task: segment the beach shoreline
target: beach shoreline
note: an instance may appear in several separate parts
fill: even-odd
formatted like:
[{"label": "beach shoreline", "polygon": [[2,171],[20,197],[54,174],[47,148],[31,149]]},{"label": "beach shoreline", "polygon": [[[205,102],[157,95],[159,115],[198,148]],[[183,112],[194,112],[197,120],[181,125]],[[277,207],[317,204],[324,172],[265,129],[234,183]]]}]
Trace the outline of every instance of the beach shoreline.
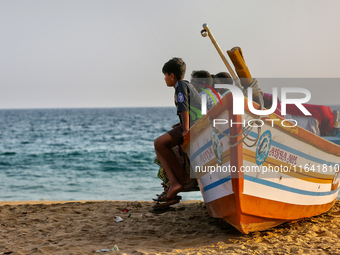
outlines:
[{"label": "beach shoreline", "polygon": [[[286,223],[271,229],[246,235],[240,233],[230,225],[222,220],[210,217],[206,211],[203,201],[198,200],[192,201],[188,200],[175,205],[174,210],[159,214],[151,213],[153,203],[146,201],[0,201],[0,254],[290,254],[340,254],[340,245],[337,240],[340,235],[340,201],[337,201],[330,211],[321,215]],[[114,221],[116,216],[122,217],[123,221],[119,222]],[[108,252],[98,252],[106,248]],[[119,250],[112,250],[116,246]]]},{"label": "beach shoreline", "polygon": [[[44,200],[40,200],[38,201],[0,201],[0,206],[7,205],[15,205],[34,204],[43,204],[47,205],[56,204],[77,203],[99,202],[121,202],[119,203],[127,202],[131,202],[150,203],[154,203],[150,201],[140,201],[120,200],[76,200],[58,201],[59,200],[52,201]],[[183,200],[185,201],[181,201],[181,203],[190,203],[203,202],[203,200]]]}]

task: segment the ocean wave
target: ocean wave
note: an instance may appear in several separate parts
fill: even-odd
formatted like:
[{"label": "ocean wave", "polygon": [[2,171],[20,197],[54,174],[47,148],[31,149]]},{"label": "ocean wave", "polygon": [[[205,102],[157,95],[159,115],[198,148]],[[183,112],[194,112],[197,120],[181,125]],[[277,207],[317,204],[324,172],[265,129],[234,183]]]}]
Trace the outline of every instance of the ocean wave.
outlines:
[{"label": "ocean wave", "polygon": [[16,152],[5,152],[1,154],[0,153],[0,157],[2,155],[7,156],[11,156],[16,155]]}]

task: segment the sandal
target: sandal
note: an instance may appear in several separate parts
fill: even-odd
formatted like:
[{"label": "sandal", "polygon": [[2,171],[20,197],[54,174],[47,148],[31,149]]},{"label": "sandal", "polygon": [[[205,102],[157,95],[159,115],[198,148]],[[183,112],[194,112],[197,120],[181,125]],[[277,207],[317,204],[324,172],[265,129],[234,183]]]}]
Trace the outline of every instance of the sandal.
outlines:
[{"label": "sandal", "polygon": [[[155,194],[159,197],[155,199],[155,198],[152,199],[153,201],[158,202],[166,202],[161,198],[166,197],[166,193],[164,194],[163,195],[164,191],[161,195]],[[181,200],[182,198],[182,197],[177,195],[172,199]]]},{"label": "sandal", "polygon": [[164,191],[160,194],[156,194],[157,197],[161,197],[166,196],[167,193]]},{"label": "sandal", "polygon": [[159,197],[159,199],[155,205],[152,207],[156,208],[165,207],[169,207],[169,206],[180,202],[180,199],[170,199],[165,196],[163,197]]}]

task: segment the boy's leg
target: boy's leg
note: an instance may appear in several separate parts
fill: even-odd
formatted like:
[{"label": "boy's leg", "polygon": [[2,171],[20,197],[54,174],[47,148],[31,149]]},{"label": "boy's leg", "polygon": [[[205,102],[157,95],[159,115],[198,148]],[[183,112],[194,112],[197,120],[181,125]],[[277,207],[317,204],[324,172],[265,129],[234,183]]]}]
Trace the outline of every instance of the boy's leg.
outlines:
[{"label": "boy's leg", "polygon": [[168,197],[172,197],[176,195],[180,190],[182,186],[188,181],[190,177],[182,168],[179,163],[176,156],[172,150],[173,147],[179,144],[178,140],[176,141],[168,132],[156,139],[154,143],[157,156],[166,172],[168,176],[170,184],[170,188],[168,193]]},{"label": "boy's leg", "polygon": [[[190,177],[186,172],[181,166],[178,161],[177,157],[173,151],[172,148],[181,143],[173,138],[169,133],[166,133],[156,139],[154,143],[155,149],[157,156],[160,155],[161,157],[172,170],[175,174],[178,180],[182,185],[186,183]],[[161,161],[163,167],[165,166],[164,165],[160,158],[159,160]]]},{"label": "boy's leg", "polygon": [[166,197],[170,199],[174,198],[177,194],[181,191],[182,187],[181,183],[178,180],[174,172],[171,168],[167,163],[167,161],[163,159],[162,155],[156,152],[158,159],[161,161],[162,165],[166,172],[167,176],[169,180],[169,184],[170,184]]}]

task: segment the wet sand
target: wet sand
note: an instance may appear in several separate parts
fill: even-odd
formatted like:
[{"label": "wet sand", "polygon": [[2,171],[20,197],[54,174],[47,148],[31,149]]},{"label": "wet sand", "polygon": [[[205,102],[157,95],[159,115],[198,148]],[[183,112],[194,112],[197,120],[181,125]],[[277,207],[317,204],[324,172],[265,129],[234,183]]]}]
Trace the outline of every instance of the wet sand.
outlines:
[{"label": "wet sand", "polygon": [[[229,224],[219,219],[211,218],[207,213],[202,201],[189,201],[174,205],[175,211],[170,211],[160,214],[150,213],[152,203],[148,202],[117,201],[79,202],[56,202],[39,201],[35,202],[0,202],[0,254],[340,254],[340,244],[337,239],[340,234],[340,201],[336,203],[329,212],[318,216],[284,224],[263,232],[257,232],[246,235],[241,234]],[[115,216],[120,216],[124,222],[115,222]],[[102,249],[108,249],[108,252],[97,252]],[[120,251],[111,250],[116,246]]]}]

